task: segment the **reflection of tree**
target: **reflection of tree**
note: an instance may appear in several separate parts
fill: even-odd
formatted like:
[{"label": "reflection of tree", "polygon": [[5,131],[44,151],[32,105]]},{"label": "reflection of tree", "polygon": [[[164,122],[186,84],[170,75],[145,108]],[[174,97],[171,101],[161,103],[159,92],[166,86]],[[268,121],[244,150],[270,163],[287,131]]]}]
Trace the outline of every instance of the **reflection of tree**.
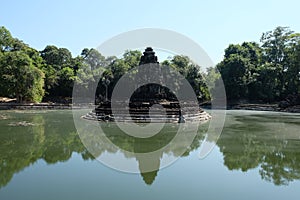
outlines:
[{"label": "reflection of tree", "polygon": [[300,152],[289,152],[285,150],[279,151],[275,151],[266,156],[261,166],[260,175],[261,173],[262,178],[268,181],[272,181],[276,185],[286,185],[290,182],[296,179],[300,179],[300,169],[299,165],[300,161]]},{"label": "reflection of tree", "polygon": [[[247,171],[247,170],[259,167],[259,172],[262,178],[263,179],[272,182],[276,185],[285,185],[296,179],[300,179],[300,144],[299,140],[294,140],[293,138],[295,133],[287,131],[291,129],[277,130],[278,126],[284,127],[284,124],[281,124],[283,119],[276,121],[276,119],[258,115],[257,116],[251,115],[253,116],[239,116],[234,123],[231,124],[227,123],[219,140],[218,145],[224,157],[224,164],[231,170],[238,170]],[[277,123],[277,126],[272,126],[273,122]]]},{"label": "reflection of tree", "polygon": [[[6,124],[10,123],[5,120],[1,121],[0,148],[0,188],[6,185],[10,181],[14,174],[20,171],[34,163],[39,159],[43,159],[48,163],[55,163],[59,161],[64,161],[68,160],[73,152],[81,153],[86,159],[91,158],[91,155],[87,154],[85,148],[81,143],[72,122],[71,115],[65,118],[63,123],[52,123],[58,120],[55,114],[50,113],[46,115],[38,114],[32,115],[28,114],[19,114],[21,118],[26,118],[26,120],[35,125],[24,127],[10,127]],[[12,121],[16,119],[11,118]]]},{"label": "reflection of tree", "polygon": [[[28,113],[12,115],[9,119],[0,121],[1,132],[0,137],[0,188],[6,185],[12,178],[14,174],[19,172],[39,160],[42,159],[49,164],[53,164],[66,161],[71,158],[73,152],[81,153],[83,160],[91,159],[102,154],[104,152],[114,153],[118,152],[118,148],[112,146],[107,143],[107,138],[122,150],[125,157],[129,156],[124,150],[131,152],[147,152],[159,149],[170,142],[175,135],[177,130],[176,126],[163,129],[163,132],[146,140],[141,139],[137,139],[120,132],[120,131],[114,123],[107,123],[102,127],[108,134],[104,136],[100,136],[89,131],[90,123],[85,127],[87,132],[86,138],[79,138],[73,123],[72,114],[66,111],[62,112],[57,111],[37,114],[32,114]],[[159,169],[160,161],[162,155],[154,154],[152,159],[146,160],[136,154],[135,158],[138,162],[142,177],[146,184],[152,184],[158,172],[158,170],[150,172],[142,172],[149,167],[155,166]],[[203,134],[206,130],[206,126],[197,134],[193,142],[184,154],[184,156],[189,154],[189,152],[199,147],[200,143],[204,136]],[[180,149],[186,148],[184,141],[175,141],[178,149],[168,149],[163,153],[175,155],[176,157],[181,156]],[[35,125],[24,127],[16,126],[14,127],[8,126],[9,123],[21,118]],[[93,155],[82,145],[81,140],[91,143],[90,147],[95,147],[97,155]]]},{"label": "reflection of tree", "polygon": [[71,158],[72,152],[83,152],[85,148],[83,146],[80,141],[75,129],[72,121],[65,122],[64,120],[64,124],[60,124],[58,127],[56,124],[48,123],[46,123],[44,127],[46,131],[45,138],[46,136],[46,140],[44,144],[44,149],[42,157],[48,164],[55,163],[59,161],[66,161]]},{"label": "reflection of tree", "polygon": [[39,144],[44,142],[45,140],[43,125],[44,121],[42,117],[38,116],[34,116],[29,119],[37,125],[24,128],[24,127],[6,127],[1,124],[2,133],[0,135],[0,187],[5,186],[11,179],[15,173],[21,171],[24,167],[28,166],[36,161],[36,159],[42,155],[42,150],[39,145]]},{"label": "reflection of tree", "polygon": [[[238,117],[231,121],[234,123],[227,123],[221,136],[218,142],[220,149],[224,156],[224,164],[228,169],[245,171],[259,167],[259,173],[263,179],[272,182],[276,185],[288,184],[289,182],[300,178],[300,142],[297,132],[299,124],[296,120],[292,120],[288,118],[286,122],[275,118],[262,116],[247,115]],[[21,114],[15,115],[19,119],[25,120],[35,125],[24,127],[12,127],[7,124],[16,121],[13,114],[7,119],[0,121],[1,132],[0,137],[0,187],[5,186],[12,178],[14,174],[33,164],[39,159],[43,159],[49,164],[66,161],[70,158],[73,152],[81,153],[83,159],[95,159],[82,144],[80,139],[77,134],[70,113],[50,112],[43,114]],[[199,148],[208,124],[202,126],[191,145],[187,148],[186,152],[182,155],[181,149],[186,147],[185,140],[173,141],[177,128],[175,124],[163,129],[162,133],[147,139],[137,139],[121,132],[114,123],[103,123],[102,127],[108,135],[102,136],[87,132],[86,137],[82,139],[91,143],[91,147],[97,148],[97,156],[105,152],[113,153],[120,152],[127,158],[135,158],[138,162],[142,177],[146,184],[152,184],[158,174],[158,170],[150,172],[144,169],[155,166],[159,167],[162,156],[161,154],[154,154],[152,159],[146,160],[138,155],[127,154],[126,151],[131,152],[149,152],[160,148],[170,141],[176,143],[176,148],[171,149],[166,148],[163,153],[177,157],[180,156],[186,156],[192,151]],[[106,142],[109,140],[117,146],[116,148]],[[89,131],[90,124],[87,123],[86,130]],[[285,125],[289,127],[286,130]],[[119,151],[117,147],[122,149]],[[271,123],[277,124],[276,126]]]},{"label": "reflection of tree", "polygon": [[[300,179],[300,144],[299,137],[297,133],[298,122],[287,117],[283,118],[279,120],[275,118],[257,115],[248,115],[246,116],[239,116],[230,123],[226,123],[223,133],[218,141],[218,145],[224,156],[224,165],[231,170],[240,170],[245,171],[259,167],[259,172],[263,180],[270,181],[277,185],[287,184],[296,179]],[[83,159],[95,159],[82,144],[76,132],[70,113],[49,112],[45,114],[21,114],[15,115],[19,118],[23,118],[35,125],[24,127],[11,127],[7,125],[15,120],[13,115],[8,119],[0,121],[1,132],[0,137],[0,187],[4,186],[10,181],[14,174],[33,164],[38,160],[43,159],[49,164],[66,161],[70,158],[73,152],[81,153]],[[180,150],[186,147],[185,140],[173,141],[177,129],[176,125],[167,127],[159,134],[147,139],[137,139],[122,133],[114,123],[103,123],[102,127],[107,134],[103,137],[91,132],[86,134],[87,139],[81,138],[91,143],[97,150],[97,155],[107,152],[111,153],[122,152],[125,157],[133,157],[132,154],[127,154],[126,151],[143,153],[155,150],[160,148],[171,141],[176,143],[176,148],[170,149],[166,148],[163,153],[175,156],[186,156],[192,151],[199,148],[207,127],[205,124],[196,136],[194,140],[183,155]],[[152,184],[159,171],[146,172],[146,169],[154,165],[159,167],[162,155],[154,154],[153,159],[146,160],[136,154],[134,157],[138,162],[142,177],[146,184]],[[106,142],[109,140],[117,146],[113,147]],[[87,124],[86,130],[89,131],[90,124]],[[287,122],[282,120],[287,118]],[[285,125],[289,128],[285,129]],[[118,151],[118,147],[122,149]]]}]

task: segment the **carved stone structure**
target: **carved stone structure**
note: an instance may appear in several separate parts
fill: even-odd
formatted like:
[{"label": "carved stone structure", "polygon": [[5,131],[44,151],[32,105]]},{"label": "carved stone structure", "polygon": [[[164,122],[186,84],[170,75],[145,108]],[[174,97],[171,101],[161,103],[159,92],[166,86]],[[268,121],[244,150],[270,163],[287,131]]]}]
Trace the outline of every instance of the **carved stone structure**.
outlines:
[{"label": "carved stone structure", "polygon": [[156,55],[155,57],[155,53],[151,47],[147,47],[143,53],[143,57],[142,55],[140,61],[139,65],[151,63],[157,63],[157,64],[160,62],[156,61],[158,60]]},{"label": "carved stone structure", "polygon": [[[101,121],[112,121],[116,120],[121,121],[129,121],[133,120],[134,122],[143,123],[156,122],[183,123],[187,121],[205,121],[210,119],[210,115],[204,111],[199,107],[195,111],[195,102],[185,102],[184,109],[180,108],[180,105],[178,101],[172,97],[168,96],[166,97],[167,93],[163,95],[159,94],[152,94],[152,98],[145,98],[145,93],[149,93],[149,88],[144,88],[145,90],[132,95],[132,97],[129,102],[129,108],[124,108],[121,106],[119,107],[117,119],[112,113],[110,101],[106,101],[101,103],[96,109],[84,116],[85,119],[89,119]],[[151,47],[147,47],[143,53],[141,57],[139,65],[148,64],[156,64],[159,68],[157,57],[155,53]],[[129,109],[129,114],[128,116],[128,112],[125,112],[125,109]],[[159,106],[155,108],[152,106],[158,104]],[[149,114],[151,108],[151,117]]]}]

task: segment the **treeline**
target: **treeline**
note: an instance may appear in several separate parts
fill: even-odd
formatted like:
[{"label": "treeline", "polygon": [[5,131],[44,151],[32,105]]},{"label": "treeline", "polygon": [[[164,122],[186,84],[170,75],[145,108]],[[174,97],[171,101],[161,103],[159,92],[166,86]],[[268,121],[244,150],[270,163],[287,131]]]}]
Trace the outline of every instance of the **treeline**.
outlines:
[{"label": "treeline", "polygon": [[[13,38],[10,32],[4,27],[0,27],[0,96],[16,98],[18,102],[38,102],[51,99],[55,101],[61,98],[71,97],[73,88],[74,82],[85,91],[92,88],[98,84],[96,96],[101,99],[110,98],[114,87],[118,80],[129,70],[138,66],[142,53],[139,51],[126,51],[121,58],[113,57],[105,57],[95,49],[84,48],[79,56],[73,57],[68,49],[64,48],[59,48],[53,45],[48,45],[41,52],[29,46],[17,38]],[[199,97],[203,99],[209,99],[209,94],[203,82],[202,76],[197,65],[193,64],[187,56],[175,56],[171,59],[161,63],[169,65],[184,75],[190,82]]]},{"label": "treeline", "polygon": [[299,104],[300,99],[299,95],[300,91],[300,34],[292,31],[286,27],[278,27],[273,30],[262,34],[260,40],[260,44],[255,42],[245,42],[241,44],[231,44],[225,50],[224,59],[216,66],[222,76],[226,91],[228,102],[237,102],[242,101],[267,102],[265,103],[277,102],[285,100],[292,104]]},{"label": "treeline", "polygon": [[[53,45],[48,45],[41,51],[34,49],[17,38],[13,38],[10,32],[4,27],[0,27],[0,96],[16,98],[18,102],[37,102],[51,100],[55,101],[60,98],[64,99],[72,97],[74,82],[80,87],[87,90],[97,85],[96,95],[100,100],[109,99],[118,80],[128,71],[138,66],[142,53],[138,51],[126,51],[121,58],[113,57],[105,57],[95,49],[84,48],[79,56],[73,57],[70,51],[66,48],[59,48]],[[241,44],[231,44],[225,50],[224,59],[215,67],[210,67],[206,73],[200,72],[199,67],[191,62],[188,57],[177,55],[167,60],[161,62],[161,64],[170,66],[180,72],[189,82],[200,100],[205,101],[211,99],[204,79],[209,84],[222,77],[225,86],[228,102],[252,101],[265,103],[278,102],[288,98],[290,102],[299,103],[300,81],[300,34],[292,31],[286,27],[278,27],[273,30],[265,33],[261,36],[260,43],[252,42],[245,42]],[[220,78],[217,69],[221,74]]]}]

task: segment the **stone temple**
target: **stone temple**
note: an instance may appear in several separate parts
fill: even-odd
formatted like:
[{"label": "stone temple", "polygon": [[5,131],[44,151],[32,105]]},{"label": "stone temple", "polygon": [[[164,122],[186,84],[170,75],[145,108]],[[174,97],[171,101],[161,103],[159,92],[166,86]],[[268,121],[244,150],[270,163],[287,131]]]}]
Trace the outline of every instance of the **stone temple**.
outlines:
[{"label": "stone temple", "polygon": [[[168,89],[161,86],[148,84],[136,90],[132,95],[126,106],[119,106],[117,111],[119,115],[115,116],[112,112],[110,100],[101,103],[92,111],[84,116],[83,118],[92,120],[103,121],[114,121],[144,123],[156,123],[154,122],[163,123],[163,122],[170,123],[183,123],[187,121],[207,121],[212,117],[198,106],[198,101],[196,104],[197,106],[195,110],[195,102],[184,102],[184,108],[181,107],[179,102],[173,94]],[[160,66],[156,55],[151,47],[147,47],[140,59],[139,65],[151,64],[159,69]]]}]

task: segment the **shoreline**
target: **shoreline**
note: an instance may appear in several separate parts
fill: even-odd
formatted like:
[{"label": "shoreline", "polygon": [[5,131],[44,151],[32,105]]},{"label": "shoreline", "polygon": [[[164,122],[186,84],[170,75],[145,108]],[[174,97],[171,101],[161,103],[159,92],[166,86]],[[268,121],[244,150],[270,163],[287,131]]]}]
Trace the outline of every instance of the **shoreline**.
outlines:
[{"label": "shoreline", "polygon": [[[94,105],[90,104],[74,105],[71,103],[12,103],[4,102],[6,103],[1,102],[0,105],[0,110],[63,110],[78,109],[85,108],[89,109],[90,108],[94,108]],[[262,111],[279,112],[296,113],[300,113],[300,105],[291,106],[286,108],[281,108],[276,104],[237,104],[233,105],[229,105],[227,106],[227,110],[247,110]],[[207,106],[199,106],[202,108],[207,109],[211,109],[211,106],[205,105]]]},{"label": "shoreline", "polygon": [[90,109],[88,108],[93,108],[95,107],[91,104],[82,104],[74,105],[71,103],[0,103],[0,110],[62,110],[79,109],[83,108]]},{"label": "shoreline", "polygon": [[294,113],[300,113],[300,105],[291,106],[284,108],[279,107],[278,104],[235,104],[237,105],[232,105],[227,107],[228,110],[246,110],[263,111],[277,112]]}]

